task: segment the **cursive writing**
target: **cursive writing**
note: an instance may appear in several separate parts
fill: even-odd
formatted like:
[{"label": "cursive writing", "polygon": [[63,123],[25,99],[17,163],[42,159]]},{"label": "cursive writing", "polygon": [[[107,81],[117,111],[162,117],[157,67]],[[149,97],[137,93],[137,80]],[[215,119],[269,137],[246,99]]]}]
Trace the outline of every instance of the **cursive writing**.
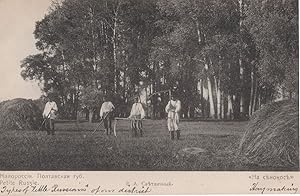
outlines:
[{"label": "cursive writing", "polygon": [[8,186],[3,186],[2,188],[1,186],[0,193],[9,195],[13,194],[14,195],[17,193],[25,193],[25,195],[28,191],[28,187],[24,188],[17,188],[14,186],[10,187]]},{"label": "cursive writing", "polygon": [[150,187],[146,186],[148,187],[143,187],[139,188],[135,186],[131,187],[118,189],[120,190],[117,192],[121,193],[134,194],[141,194],[150,193],[151,191]]},{"label": "cursive writing", "polygon": [[288,186],[284,185],[278,186],[271,186],[269,187],[260,185],[257,181],[256,183],[253,183],[250,188],[250,192],[258,192],[262,194],[267,193],[292,193],[296,194],[298,192],[298,188],[293,185],[295,184],[292,184]]}]

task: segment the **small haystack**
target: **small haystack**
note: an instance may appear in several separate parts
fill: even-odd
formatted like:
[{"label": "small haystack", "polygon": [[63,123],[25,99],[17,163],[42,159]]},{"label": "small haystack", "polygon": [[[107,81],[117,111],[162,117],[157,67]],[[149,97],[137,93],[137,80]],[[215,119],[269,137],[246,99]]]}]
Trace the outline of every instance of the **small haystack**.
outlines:
[{"label": "small haystack", "polygon": [[284,168],[297,168],[299,163],[299,124],[298,126],[299,119],[298,100],[286,100],[283,101],[272,103],[265,106],[253,115],[247,127],[246,132],[240,143],[239,154],[247,163],[260,166],[275,168],[273,167]]},{"label": "small haystack", "polygon": [[41,124],[42,120],[42,112],[38,107],[32,100],[28,100],[19,98],[11,100],[0,102],[0,130],[22,129],[38,129]]}]

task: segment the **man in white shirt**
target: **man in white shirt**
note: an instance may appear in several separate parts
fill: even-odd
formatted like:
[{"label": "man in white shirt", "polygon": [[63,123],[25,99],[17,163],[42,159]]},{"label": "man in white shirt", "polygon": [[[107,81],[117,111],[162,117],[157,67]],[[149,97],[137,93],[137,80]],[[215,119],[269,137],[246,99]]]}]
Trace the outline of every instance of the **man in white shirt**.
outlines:
[{"label": "man in white shirt", "polygon": [[100,118],[103,120],[105,129],[106,129],[106,134],[112,134],[112,120],[113,116],[112,113],[115,107],[114,106],[110,100],[109,100],[107,96],[105,96],[104,99],[104,101],[101,107],[100,112]]},{"label": "man in white shirt", "polygon": [[43,117],[45,120],[44,128],[46,129],[48,135],[52,134],[53,136],[55,131],[54,126],[54,121],[56,118],[56,113],[58,110],[57,104],[53,101],[53,96],[51,95],[48,96],[48,101],[45,106],[43,113]]},{"label": "man in white shirt", "polygon": [[166,113],[168,113],[168,118],[167,122],[168,128],[170,135],[171,139],[174,140],[174,134],[175,130],[177,134],[177,139],[181,138],[180,137],[179,122],[179,117],[180,119],[179,113],[181,109],[181,101],[174,97],[176,96],[171,96],[171,98],[167,105],[165,109]]},{"label": "man in white shirt", "polygon": [[137,132],[139,131],[140,135],[143,136],[142,123],[142,119],[146,118],[145,117],[145,112],[142,105],[139,101],[139,98],[137,97],[135,98],[135,102],[132,106],[132,107],[129,118],[131,119],[131,129],[134,136],[137,136]]}]

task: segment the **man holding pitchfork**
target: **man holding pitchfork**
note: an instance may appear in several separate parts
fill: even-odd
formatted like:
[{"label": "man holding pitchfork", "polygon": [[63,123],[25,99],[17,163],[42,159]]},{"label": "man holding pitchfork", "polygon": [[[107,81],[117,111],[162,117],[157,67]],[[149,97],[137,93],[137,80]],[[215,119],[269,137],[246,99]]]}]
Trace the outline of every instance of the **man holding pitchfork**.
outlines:
[{"label": "man holding pitchfork", "polygon": [[177,99],[177,96],[172,95],[165,109],[166,113],[168,114],[168,118],[167,122],[168,128],[170,135],[171,139],[174,140],[175,132],[176,132],[177,137],[178,141],[180,138],[179,121],[180,116],[179,113],[181,109],[181,104],[180,100]]},{"label": "man holding pitchfork", "polygon": [[143,136],[142,123],[142,121],[145,117],[145,112],[142,105],[139,101],[139,97],[137,97],[135,98],[135,102],[132,106],[131,113],[130,111],[130,116],[127,118],[131,119],[131,129],[135,137],[136,135],[137,137],[138,131],[140,134],[140,136]]},{"label": "man holding pitchfork", "polygon": [[104,96],[103,103],[100,110],[100,117],[103,121],[105,129],[106,129],[106,133],[107,135],[112,133],[112,123],[113,115],[112,113],[115,108],[111,101],[109,100],[108,96]]},{"label": "man holding pitchfork", "polygon": [[53,95],[48,95],[48,101],[45,106],[43,113],[44,123],[44,129],[46,129],[48,135],[52,134],[53,136],[55,131],[54,126],[54,121],[56,117],[56,113],[58,110],[57,104],[56,103],[53,99]]}]

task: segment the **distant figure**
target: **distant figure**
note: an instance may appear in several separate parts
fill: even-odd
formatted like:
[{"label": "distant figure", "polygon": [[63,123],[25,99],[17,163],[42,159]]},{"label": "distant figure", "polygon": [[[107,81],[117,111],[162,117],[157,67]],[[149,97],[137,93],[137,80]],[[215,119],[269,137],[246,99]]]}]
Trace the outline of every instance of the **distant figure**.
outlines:
[{"label": "distant figure", "polygon": [[175,130],[177,134],[177,139],[181,138],[180,137],[179,122],[179,117],[180,119],[179,113],[181,109],[181,104],[180,100],[179,100],[173,95],[172,95],[170,100],[166,106],[165,110],[168,115],[167,123],[169,132],[170,134],[171,139],[174,140]]},{"label": "distant figure", "polygon": [[57,104],[54,102],[53,97],[54,96],[50,96],[52,95],[48,96],[48,101],[45,106],[43,113],[43,118],[45,119],[44,128],[45,129],[46,129],[48,135],[52,134],[53,136],[55,132],[54,123],[55,118],[56,120],[56,113],[58,110]]},{"label": "distant figure", "polygon": [[113,116],[112,113],[115,108],[111,101],[109,100],[107,96],[105,96],[103,100],[105,100],[104,101],[101,107],[100,112],[100,119],[102,119],[104,123],[104,126],[106,130],[106,134],[112,134],[112,120]]},{"label": "distant figure", "polygon": [[143,136],[142,123],[142,119],[146,118],[145,117],[145,112],[142,105],[139,101],[139,98],[137,97],[135,98],[135,102],[132,106],[132,107],[129,118],[131,119],[131,129],[135,137],[139,133],[137,133],[139,130],[140,135]]}]

